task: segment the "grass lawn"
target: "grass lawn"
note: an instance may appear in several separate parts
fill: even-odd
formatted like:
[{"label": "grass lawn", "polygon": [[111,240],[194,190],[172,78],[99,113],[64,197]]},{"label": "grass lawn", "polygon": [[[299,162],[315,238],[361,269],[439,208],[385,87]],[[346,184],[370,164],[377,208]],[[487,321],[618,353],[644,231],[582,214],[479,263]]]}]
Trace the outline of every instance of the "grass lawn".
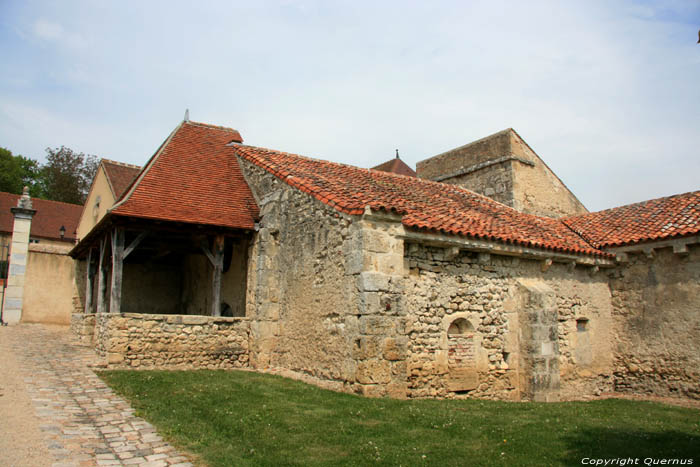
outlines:
[{"label": "grass lawn", "polygon": [[700,411],[652,403],[621,400],[540,404],[475,401],[369,399],[320,389],[294,380],[249,372],[201,371],[177,372],[155,371],[107,371],[99,374],[112,388],[132,402],[138,414],[156,426],[161,434],[177,446],[196,454],[209,466],[284,465],[429,465],[452,466],[501,465],[581,465],[581,458],[639,458],[639,465],[644,465],[644,458],[663,459],[693,459],[693,465],[700,465]]}]

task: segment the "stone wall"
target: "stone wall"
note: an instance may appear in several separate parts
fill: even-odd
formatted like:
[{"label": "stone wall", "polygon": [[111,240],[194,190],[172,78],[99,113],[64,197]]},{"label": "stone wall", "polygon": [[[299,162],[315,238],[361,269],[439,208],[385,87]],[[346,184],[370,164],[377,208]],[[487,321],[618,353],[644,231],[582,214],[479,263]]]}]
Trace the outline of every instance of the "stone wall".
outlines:
[{"label": "stone wall", "polygon": [[532,214],[553,217],[558,217],[588,212],[585,208],[563,183],[512,128],[419,162],[417,166],[417,173],[419,177],[458,185],[493,199],[520,211]]},{"label": "stone wall", "polygon": [[339,388],[354,382],[356,369],[351,356],[352,338],[357,328],[357,297],[354,280],[348,274],[346,267],[346,244],[350,242],[352,218],[342,214],[312,198],[307,194],[295,189],[254,165],[238,159],[260,208],[261,217],[259,230],[250,247],[249,257],[247,307],[251,321],[251,365],[259,369],[274,368],[285,369],[305,374],[317,379],[336,382]]},{"label": "stone wall", "polygon": [[[609,389],[612,365],[609,340],[610,296],[605,276],[588,267],[557,263],[543,268],[541,261],[440,248],[411,243],[406,250],[406,261],[409,269],[404,288],[404,308],[408,315],[408,384],[410,397],[469,397],[520,400],[552,400]],[[589,321],[587,341],[583,342],[571,331],[582,316]],[[461,320],[467,321],[466,331],[455,340],[449,331],[454,323],[458,328]],[[454,344],[474,346],[467,351],[473,356],[458,362],[453,356],[463,350]]]},{"label": "stone wall", "polygon": [[520,160],[531,161],[531,165],[513,161],[513,193],[514,201],[513,208],[526,213],[557,218],[570,215],[582,214],[588,212],[586,208],[547,165],[516,133],[512,132],[510,136],[511,142],[511,153]]},{"label": "stone wall", "polygon": [[260,231],[251,247],[249,269],[248,309],[252,311],[251,333],[253,344],[251,359],[254,367],[284,369],[308,375],[320,381],[335,382],[334,388],[374,396],[388,395],[406,397],[405,357],[407,341],[405,337],[404,312],[401,307],[403,263],[403,242],[397,235],[404,230],[398,217],[369,212],[362,216],[347,216],[329,207],[247,162],[240,160],[241,165],[261,209]]},{"label": "stone wall", "polygon": [[103,313],[95,315],[95,343],[98,354],[106,359],[111,367],[190,369],[200,368],[221,369],[244,368],[248,366],[249,356],[249,321],[244,318],[233,318],[202,316],[140,314],[120,314]]},{"label": "stone wall", "polygon": [[71,316],[70,328],[73,335],[80,344],[91,346],[94,344],[95,320],[95,314],[86,314],[82,312],[74,312]]},{"label": "stone wall", "polygon": [[687,253],[682,254],[674,253],[671,247],[656,249],[648,256],[641,251],[628,254],[629,262],[616,269],[612,275],[610,285],[612,291],[614,340],[616,344],[615,363],[615,390],[621,392],[687,397],[700,399],[700,243],[687,246]]}]

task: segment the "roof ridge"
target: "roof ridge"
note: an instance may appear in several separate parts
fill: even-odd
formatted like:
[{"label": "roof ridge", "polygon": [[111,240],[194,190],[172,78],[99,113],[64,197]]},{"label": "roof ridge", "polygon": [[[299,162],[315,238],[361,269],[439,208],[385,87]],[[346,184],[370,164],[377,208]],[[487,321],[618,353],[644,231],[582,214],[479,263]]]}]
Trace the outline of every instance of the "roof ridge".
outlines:
[{"label": "roof ridge", "polygon": [[[387,177],[400,177],[428,185],[439,186],[443,189],[451,190],[454,193],[466,194],[475,196],[481,200],[499,205],[522,216],[528,217],[532,219],[542,219],[556,222],[561,220],[557,219],[523,212],[505,204],[484,195],[457,185],[449,184],[418,177],[412,177],[396,173],[377,170],[370,168],[362,168],[353,165],[306,156],[273,149],[265,148],[242,144],[238,144],[230,147],[246,147],[266,151],[270,151],[285,155],[297,157],[317,162],[322,162],[332,164],[343,167],[348,167],[359,170],[371,171],[372,173]],[[510,128],[502,131],[504,132],[511,130]]]},{"label": "roof ridge", "polygon": [[208,128],[226,131],[238,134],[240,137],[240,132],[234,128],[217,125],[207,123],[188,120],[184,122],[186,124]]},{"label": "roof ridge", "polygon": [[[74,206],[83,207],[83,205],[82,204],[78,204],[65,202],[54,200],[45,199],[37,197],[31,197],[32,202],[36,201],[53,203],[70,206]],[[22,195],[6,192],[0,192],[0,194],[4,194],[17,197],[21,197]]]},{"label": "roof ridge", "polygon": [[604,213],[613,211],[625,208],[628,208],[645,205],[651,202],[658,201],[667,200],[678,197],[682,197],[695,194],[700,195],[700,190],[699,190],[682,193],[659,197],[633,203],[617,206],[609,208],[603,210],[574,215],[563,217],[560,219],[565,220],[576,218],[582,218],[586,216]]},{"label": "roof ridge", "polygon": [[[524,213],[484,196],[458,186],[412,177],[397,178],[395,174],[328,161],[276,150],[246,145],[229,145],[239,157],[259,167],[287,184],[312,196],[326,205],[350,215],[361,215],[366,206],[381,210],[390,210],[405,215],[406,225],[419,230],[426,229],[451,234],[539,248],[547,250],[606,257],[611,255],[594,247],[557,219]],[[358,197],[345,194],[342,187],[350,187],[344,182],[334,187],[334,179],[352,179],[353,173],[357,176],[362,195]],[[449,209],[423,213],[421,203],[430,203],[433,198],[442,198]],[[383,185],[382,181],[395,186],[396,190],[390,187],[388,196],[372,198],[372,185]],[[402,198],[401,189],[406,189],[428,198]],[[453,219],[454,214],[464,213],[459,219]],[[571,244],[563,244],[568,236]],[[522,234],[518,226],[526,228]],[[497,224],[494,228],[490,227],[493,222]]]},{"label": "roof ridge", "polygon": [[105,162],[120,166],[129,167],[127,168],[141,169],[142,167],[137,165],[113,160],[105,158],[101,158],[101,162]]}]

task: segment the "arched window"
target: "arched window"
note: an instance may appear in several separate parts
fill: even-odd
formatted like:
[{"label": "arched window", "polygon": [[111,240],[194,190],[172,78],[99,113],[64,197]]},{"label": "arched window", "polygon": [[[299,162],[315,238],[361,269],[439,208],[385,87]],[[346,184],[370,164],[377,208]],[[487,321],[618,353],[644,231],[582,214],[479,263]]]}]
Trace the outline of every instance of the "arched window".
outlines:
[{"label": "arched window", "polygon": [[474,331],[472,324],[465,318],[458,318],[451,323],[449,327],[447,332],[448,336],[454,336],[467,334]]}]

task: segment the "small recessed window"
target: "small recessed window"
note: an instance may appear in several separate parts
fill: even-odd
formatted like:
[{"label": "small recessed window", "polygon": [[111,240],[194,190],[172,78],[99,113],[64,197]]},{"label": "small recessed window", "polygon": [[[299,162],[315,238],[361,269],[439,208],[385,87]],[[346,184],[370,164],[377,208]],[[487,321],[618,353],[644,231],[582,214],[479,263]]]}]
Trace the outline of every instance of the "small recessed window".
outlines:
[{"label": "small recessed window", "polygon": [[584,318],[582,318],[576,320],[576,325],[578,333],[579,332],[586,332],[588,328],[588,324],[589,320]]},{"label": "small recessed window", "polygon": [[448,329],[448,336],[459,335],[463,335],[473,331],[473,327],[469,321],[463,318],[459,318],[451,323]]}]

